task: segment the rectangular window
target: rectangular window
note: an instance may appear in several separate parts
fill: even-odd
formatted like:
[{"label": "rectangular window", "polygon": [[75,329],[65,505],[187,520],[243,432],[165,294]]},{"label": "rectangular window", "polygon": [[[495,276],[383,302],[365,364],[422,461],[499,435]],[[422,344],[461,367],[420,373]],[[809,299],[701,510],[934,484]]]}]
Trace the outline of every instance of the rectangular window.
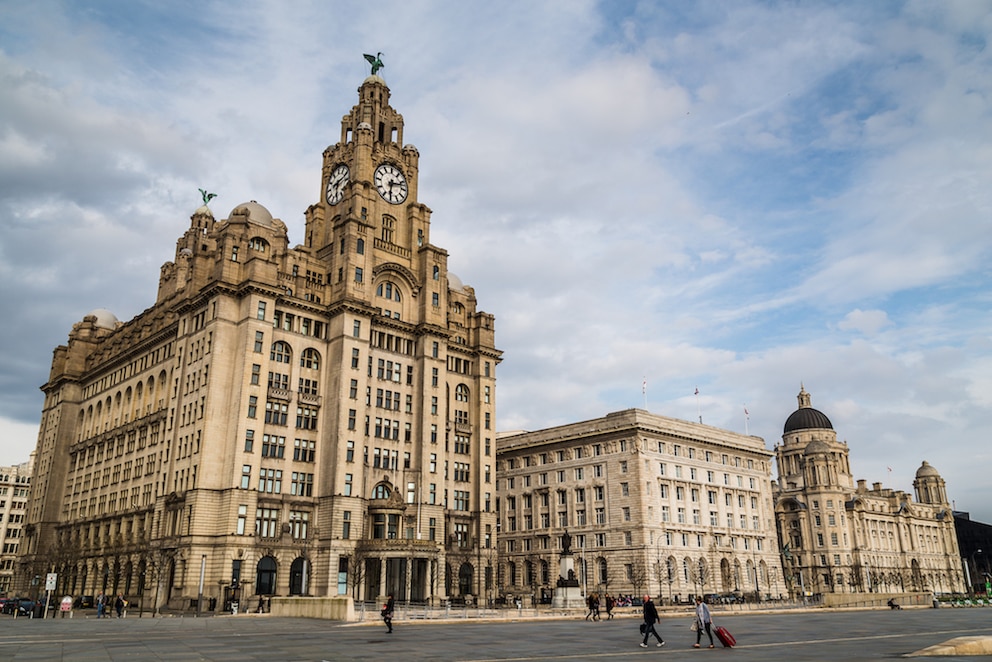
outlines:
[{"label": "rectangular window", "polygon": [[257,314],[257,319],[261,320],[265,320],[266,306],[266,302],[261,301],[258,303]]},{"label": "rectangular window", "polygon": [[313,492],[313,473],[292,472],[292,479],[291,494],[297,496],[312,496]]},{"label": "rectangular window", "polygon": [[315,448],[316,442],[312,440],[300,439],[295,439],[294,444],[294,460],[304,462],[315,462]]},{"label": "rectangular window", "polygon": [[270,469],[260,469],[258,491],[260,492],[277,494],[281,493],[282,470]]},{"label": "rectangular window", "polygon": [[236,532],[239,535],[244,535],[246,527],[247,511],[248,505],[238,505],[238,512]]},{"label": "rectangular window", "polygon": [[263,538],[273,538],[278,535],[279,527],[279,510],[271,508],[262,508],[260,507],[256,509],[256,523],[255,527],[256,535]]}]

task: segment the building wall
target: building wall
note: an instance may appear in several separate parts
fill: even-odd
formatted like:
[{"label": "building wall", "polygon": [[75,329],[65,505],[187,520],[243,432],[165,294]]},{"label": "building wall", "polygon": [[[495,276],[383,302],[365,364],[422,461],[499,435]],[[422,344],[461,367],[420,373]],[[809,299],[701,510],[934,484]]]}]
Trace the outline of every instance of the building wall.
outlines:
[{"label": "building wall", "polygon": [[[67,593],[123,592],[150,605],[183,606],[201,593],[227,603],[254,595],[346,595],[373,600],[387,592],[418,601],[481,594],[494,539],[495,381],[501,354],[494,346],[494,317],[478,309],[475,292],[447,270],[447,252],[430,243],[430,210],[416,199],[419,151],[402,143],[403,117],[389,106],[389,91],[381,77],[371,76],[360,86],[358,103],[342,120],[341,141],[324,150],[319,200],[306,211],[306,242],[291,247],[285,225],[255,201],[236,206],[222,221],[204,203],[177,242],[175,259],[162,266],[156,304],[124,323],[106,311],[95,311],[73,327],[67,344],[56,349],[48,382],[37,451],[37,490],[30,503],[25,574],[58,567]],[[398,180],[382,179],[380,166],[407,178],[401,195]]]},{"label": "building wall", "polygon": [[499,437],[497,471],[500,525],[500,570],[497,589],[507,596],[549,597],[558,579],[563,535],[569,532],[577,576],[586,593],[650,594],[668,601],[685,601],[697,594],[758,594],[764,599],[785,593],[775,531],[771,486],[771,455],[760,438],[742,435],[709,426],[663,417],[635,409],[613,413],[598,419],[531,432],[509,434]]},{"label": "building wall", "polygon": [[19,557],[26,519],[28,497],[30,493],[33,461],[29,461],[18,465],[0,467],[0,597],[12,596],[11,590],[14,584],[14,577],[19,564]]}]

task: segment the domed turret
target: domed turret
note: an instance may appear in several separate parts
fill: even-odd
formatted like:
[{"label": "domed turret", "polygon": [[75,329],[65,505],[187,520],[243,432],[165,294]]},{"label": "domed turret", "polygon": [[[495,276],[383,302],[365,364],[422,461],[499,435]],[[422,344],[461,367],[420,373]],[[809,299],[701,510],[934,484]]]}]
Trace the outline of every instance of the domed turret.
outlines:
[{"label": "domed turret", "polygon": [[264,206],[253,200],[248,202],[237,205],[230,213],[228,217],[245,214],[250,222],[269,227],[273,226],[273,216]]},{"label": "domed turret", "polygon": [[818,410],[811,407],[811,396],[801,385],[801,390],[798,396],[799,404],[799,408],[789,416],[785,423],[783,433],[785,434],[799,430],[818,429],[833,429],[832,423],[827,416]]},{"label": "domed turret", "polygon": [[96,317],[95,324],[97,327],[114,330],[120,323],[118,319],[110,310],[99,308],[88,313],[85,317]]},{"label": "domed turret", "polygon": [[916,472],[913,484],[917,499],[920,503],[935,504],[948,504],[946,492],[946,484],[937,470],[926,461],[925,460]]}]

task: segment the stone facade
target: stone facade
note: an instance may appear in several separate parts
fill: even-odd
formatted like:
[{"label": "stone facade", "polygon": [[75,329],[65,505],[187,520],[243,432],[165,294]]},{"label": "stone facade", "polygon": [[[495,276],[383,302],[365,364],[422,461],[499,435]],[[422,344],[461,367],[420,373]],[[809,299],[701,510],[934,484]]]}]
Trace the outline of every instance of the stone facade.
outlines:
[{"label": "stone facade", "polygon": [[62,591],[75,595],[122,591],[144,605],[182,607],[201,595],[255,606],[253,595],[348,595],[371,601],[391,592],[397,599],[421,601],[481,594],[492,581],[496,517],[494,504],[496,350],[493,316],[478,309],[474,290],[447,270],[447,252],[430,242],[430,209],[418,199],[419,151],[403,141],[403,117],[389,105],[390,91],[381,77],[372,75],[360,85],[358,103],[342,118],[340,141],[324,150],[319,199],[306,212],[305,243],[291,247],[285,225],[254,200],[234,207],[226,219],[218,220],[204,201],[177,242],[175,259],[162,267],[156,303],[124,324],[106,311],[96,311],[74,326],[67,345],[56,348],[45,395],[26,541],[25,573],[54,567],[61,572]]},{"label": "stone facade", "polygon": [[33,459],[27,462],[12,466],[0,467],[0,597],[10,596],[17,570],[25,526],[28,499],[30,494]]},{"label": "stone facade", "polygon": [[498,442],[497,478],[500,526],[500,556],[499,591],[505,596],[550,600],[557,582],[564,534],[568,532],[578,580],[586,594],[652,594],[666,602],[690,600],[695,594],[726,594],[779,597],[786,592],[775,531],[771,478],[771,453],[760,438],[631,409],[593,420],[536,431],[501,435]]},{"label": "stone facade", "polygon": [[916,498],[906,492],[885,488],[875,482],[870,489],[864,480],[853,481],[847,444],[839,441],[828,417],[811,406],[811,396],[802,388],[798,396],[799,408],[786,420],[781,444],[774,447],[779,473],[775,494],[775,511],[790,591],[793,595],[836,593],[892,593],[915,592],[956,593],[965,590],[953,517],[944,480],[925,460],[917,471],[913,485]]}]

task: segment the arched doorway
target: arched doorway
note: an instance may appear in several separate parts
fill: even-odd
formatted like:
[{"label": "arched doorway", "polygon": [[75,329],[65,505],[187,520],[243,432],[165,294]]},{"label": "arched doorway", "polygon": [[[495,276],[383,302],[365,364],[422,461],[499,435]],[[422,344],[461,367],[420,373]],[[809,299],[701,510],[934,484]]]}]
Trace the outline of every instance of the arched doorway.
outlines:
[{"label": "arched doorway", "polygon": [[257,565],[255,586],[257,595],[270,595],[275,593],[277,565],[275,559],[271,556],[265,556],[260,559]]},{"label": "arched doorway", "polygon": [[292,562],[290,570],[290,576],[289,595],[305,595],[307,590],[306,583],[309,583],[307,577],[309,569],[307,566],[307,560],[302,557],[298,557]]}]

